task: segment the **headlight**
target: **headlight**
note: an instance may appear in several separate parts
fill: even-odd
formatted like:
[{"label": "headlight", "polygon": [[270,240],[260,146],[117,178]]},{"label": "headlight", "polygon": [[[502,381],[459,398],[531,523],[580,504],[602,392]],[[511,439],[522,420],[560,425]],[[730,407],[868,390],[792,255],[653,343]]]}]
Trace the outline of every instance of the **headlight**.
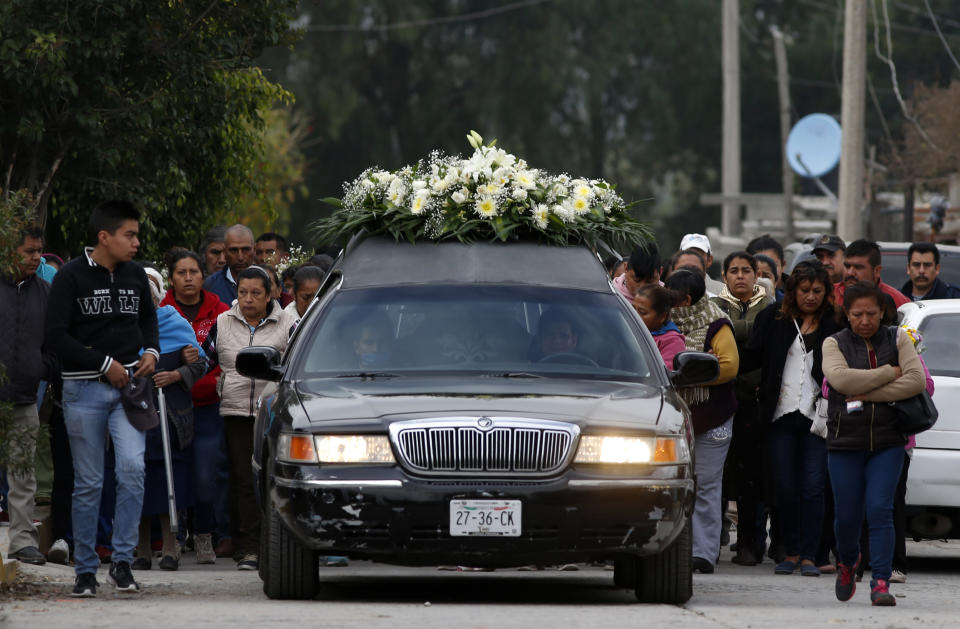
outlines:
[{"label": "headlight", "polygon": [[315,447],[320,463],[376,463],[391,464],[395,461],[388,437],[383,435],[349,435],[341,436],[319,435],[315,437]]},{"label": "headlight", "polygon": [[295,463],[374,463],[391,464],[395,461],[388,437],[383,435],[345,435],[339,436],[327,435],[292,434],[286,433],[280,435],[278,440],[277,457],[280,461]]},{"label": "headlight", "polygon": [[679,437],[644,437],[598,436],[587,435],[581,437],[574,463],[587,464],[640,464],[667,465],[685,463],[690,459],[686,441]]}]

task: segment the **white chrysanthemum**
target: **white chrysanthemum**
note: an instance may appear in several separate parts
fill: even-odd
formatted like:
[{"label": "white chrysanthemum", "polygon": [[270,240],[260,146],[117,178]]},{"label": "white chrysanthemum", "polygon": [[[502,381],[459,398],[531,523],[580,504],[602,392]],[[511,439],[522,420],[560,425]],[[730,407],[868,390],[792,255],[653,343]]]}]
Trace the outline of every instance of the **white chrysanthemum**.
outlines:
[{"label": "white chrysanthemum", "polygon": [[516,172],[514,179],[514,185],[522,188],[528,190],[534,189],[536,186],[536,181],[537,173],[533,170],[520,170]]},{"label": "white chrysanthemum", "polygon": [[566,200],[574,214],[579,216],[587,213],[590,209],[590,204],[586,198],[576,196]]},{"label": "white chrysanthemum", "polygon": [[478,194],[486,196],[492,196],[498,194],[502,190],[502,186],[496,182],[493,181],[477,186],[477,190]]},{"label": "white chrysanthemum", "polygon": [[573,196],[585,199],[590,199],[593,195],[593,188],[589,183],[583,180],[577,180],[572,183],[571,190]]},{"label": "white chrysanthemum", "polygon": [[574,217],[573,211],[561,204],[554,204],[550,209],[552,213],[556,215],[564,222],[570,222]]},{"label": "white chrysanthemum", "polygon": [[494,198],[490,196],[483,196],[478,198],[474,205],[474,208],[477,214],[483,218],[491,218],[498,215],[498,211],[499,209]]},{"label": "white chrysanthemum", "polygon": [[416,179],[412,181],[411,185],[413,193],[416,194],[426,189],[427,185],[427,182],[421,179]]},{"label": "white chrysanthemum", "polygon": [[521,202],[527,200],[528,196],[527,190],[523,188],[513,188],[511,192],[511,198],[517,201]]},{"label": "white chrysanthemum", "polygon": [[547,227],[549,214],[550,213],[549,209],[545,204],[534,204],[533,211],[534,220],[540,229],[544,229]]},{"label": "white chrysanthemum", "polygon": [[430,194],[428,190],[423,190],[414,195],[410,209],[412,214],[419,215],[425,211],[430,200]]}]

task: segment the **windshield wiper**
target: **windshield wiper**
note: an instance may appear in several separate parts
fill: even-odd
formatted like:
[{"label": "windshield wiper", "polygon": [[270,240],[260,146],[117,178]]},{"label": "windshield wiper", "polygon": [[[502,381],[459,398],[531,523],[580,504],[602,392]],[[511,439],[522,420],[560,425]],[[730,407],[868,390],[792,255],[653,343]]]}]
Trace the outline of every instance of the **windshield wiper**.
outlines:
[{"label": "windshield wiper", "polygon": [[543,376],[528,372],[505,372],[501,373],[484,374],[486,377],[499,378],[524,378],[537,379],[545,377]]},{"label": "windshield wiper", "polygon": [[386,378],[398,377],[398,374],[386,372],[356,372],[354,373],[349,373],[339,374],[332,377],[339,378],[359,378],[363,379]]}]

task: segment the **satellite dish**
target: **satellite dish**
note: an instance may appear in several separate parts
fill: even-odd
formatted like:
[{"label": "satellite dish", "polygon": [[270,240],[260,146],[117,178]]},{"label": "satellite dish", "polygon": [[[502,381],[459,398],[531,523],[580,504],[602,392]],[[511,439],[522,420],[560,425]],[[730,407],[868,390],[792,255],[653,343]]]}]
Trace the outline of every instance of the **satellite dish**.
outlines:
[{"label": "satellite dish", "polygon": [[798,175],[809,178],[817,178],[833,170],[838,164],[841,153],[841,126],[831,115],[817,113],[808,115],[799,120],[790,131],[786,145],[787,159],[793,171]]}]

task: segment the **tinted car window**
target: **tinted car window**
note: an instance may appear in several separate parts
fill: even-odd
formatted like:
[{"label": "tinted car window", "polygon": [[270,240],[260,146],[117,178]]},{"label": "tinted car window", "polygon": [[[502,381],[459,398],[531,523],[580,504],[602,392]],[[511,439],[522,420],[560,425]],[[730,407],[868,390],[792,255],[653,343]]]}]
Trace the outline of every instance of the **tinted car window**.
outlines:
[{"label": "tinted car window", "polygon": [[397,287],[349,290],[338,293],[305,333],[297,353],[296,377],[324,377],[364,372],[415,373],[421,372],[446,373],[521,373],[555,377],[584,377],[634,379],[651,378],[649,349],[641,337],[642,329],[616,295],[566,289],[465,285],[461,286]]},{"label": "tinted car window", "polygon": [[956,332],[960,327],[960,314],[945,314],[931,316],[924,319],[920,329],[926,349],[922,354],[923,359],[932,375],[956,377],[960,377],[960,364],[957,359],[960,354],[960,338]]}]

